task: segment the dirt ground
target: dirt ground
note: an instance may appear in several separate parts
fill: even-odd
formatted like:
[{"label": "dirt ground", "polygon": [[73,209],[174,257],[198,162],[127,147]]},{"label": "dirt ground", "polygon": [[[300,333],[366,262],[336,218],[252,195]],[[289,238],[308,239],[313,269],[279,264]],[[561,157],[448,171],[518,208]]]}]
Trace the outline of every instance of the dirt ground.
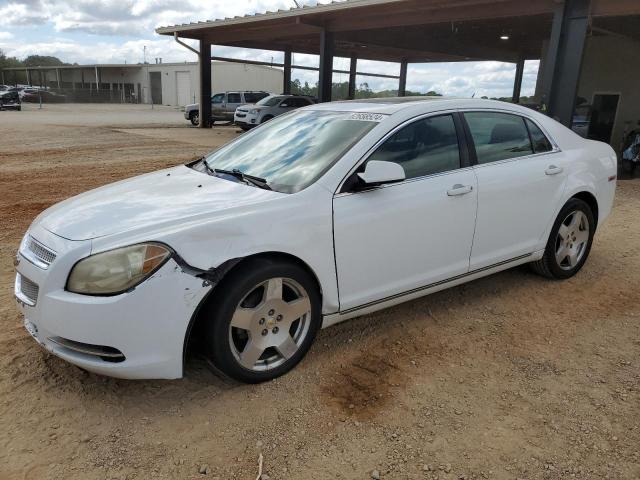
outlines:
[{"label": "dirt ground", "polygon": [[185,379],[174,381],[122,381],[91,375],[48,354],[27,335],[13,300],[13,258],[21,237],[35,215],[57,201],[105,183],[190,160],[234,137],[235,129],[223,127],[205,131],[189,127],[176,110],[124,106],[61,106],[0,113],[0,450],[0,479],[256,479],[258,453],[264,454],[264,472],[272,479],[371,479],[377,473],[381,479],[639,479],[640,470],[640,179],[620,181],[614,214],[598,233],[588,264],[576,278],[560,283],[539,278],[522,267],[324,330],[301,365],[285,377],[259,386],[238,385],[213,376],[198,360],[190,361]]}]

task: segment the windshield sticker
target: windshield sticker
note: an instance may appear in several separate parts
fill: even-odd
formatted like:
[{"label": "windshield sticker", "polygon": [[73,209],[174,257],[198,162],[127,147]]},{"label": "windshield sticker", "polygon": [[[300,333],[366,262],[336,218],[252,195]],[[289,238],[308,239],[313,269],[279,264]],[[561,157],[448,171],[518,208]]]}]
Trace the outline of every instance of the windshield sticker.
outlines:
[{"label": "windshield sticker", "polygon": [[376,122],[381,122],[387,116],[382,114],[368,113],[354,113],[348,118],[351,120],[363,121]]}]

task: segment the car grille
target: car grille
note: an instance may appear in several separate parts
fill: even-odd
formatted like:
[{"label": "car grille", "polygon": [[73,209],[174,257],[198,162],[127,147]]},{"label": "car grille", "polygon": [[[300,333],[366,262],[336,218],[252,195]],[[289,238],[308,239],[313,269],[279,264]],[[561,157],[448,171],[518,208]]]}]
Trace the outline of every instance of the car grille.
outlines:
[{"label": "car grille", "polygon": [[30,301],[34,306],[37,302],[39,290],[39,286],[35,283],[27,278],[19,274],[20,276],[20,293]]},{"label": "car grille", "polygon": [[245,118],[247,115],[246,114],[238,113],[235,115],[239,118]]},{"label": "car grille", "polygon": [[56,258],[56,253],[52,251],[43,245],[38,242],[30,236],[27,241],[27,250],[31,259],[35,259],[37,260],[36,264],[41,267],[46,269]]}]

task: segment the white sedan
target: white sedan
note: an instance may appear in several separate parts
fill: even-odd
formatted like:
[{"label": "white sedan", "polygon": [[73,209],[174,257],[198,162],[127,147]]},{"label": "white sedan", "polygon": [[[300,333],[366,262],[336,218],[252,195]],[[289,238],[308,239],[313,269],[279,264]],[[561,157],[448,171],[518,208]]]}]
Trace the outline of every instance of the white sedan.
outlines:
[{"label": "white sedan", "polygon": [[495,101],[440,99],[393,99],[313,105],[277,118],[198,161],[108,185],[57,204],[37,217],[23,239],[16,262],[15,294],[29,333],[50,352],[87,370],[123,378],[180,378],[187,350],[200,347],[217,369],[242,382],[261,382],[284,374],[304,358],[320,328],[526,263],[546,277],[563,280],[576,274],[586,262],[595,233],[611,211],[616,185],[616,155],[608,145],[584,139],[548,117],[525,108]]}]

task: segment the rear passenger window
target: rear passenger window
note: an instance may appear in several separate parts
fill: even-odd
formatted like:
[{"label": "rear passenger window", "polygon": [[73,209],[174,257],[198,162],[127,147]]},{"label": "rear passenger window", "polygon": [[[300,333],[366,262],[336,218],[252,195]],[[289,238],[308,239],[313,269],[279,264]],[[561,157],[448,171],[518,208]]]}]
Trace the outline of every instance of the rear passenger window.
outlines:
[{"label": "rear passenger window", "polygon": [[260,100],[268,96],[268,94],[261,92],[245,92],[244,94],[246,103],[256,103]]},{"label": "rear passenger window", "polygon": [[260,100],[257,94],[253,93],[246,92],[244,95],[246,104],[247,103],[255,103]]},{"label": "rear passenger window", "polygon": [[443,115],[419,120],[401,129],[393,135],[373,153],[369,160],[389,161],[402,165],[407,179],[420,177],[448,171],[460,168],[460,155],[456,130],[452,115]]},{"label": "rear passenger window", "polygon": [[489,112],[470,112],[464,114],[468,124],[475,146],[478,163],[482,164],[529,155],[533,153],[530,137],[523,118],[517,115]]},{"label": "rear passenger window", "polygon": [[534,153],[543,153],[551,151],[553,148],[551,143],[545,135],[538,126],[529,119],[525,119],[526,124],[529,130],[533,147]]},{"label": "rear passenger window", "polygon": [[241,96],[239,93],[229,93],[227,103],[233,104],[237,104],[242,103]]}]

